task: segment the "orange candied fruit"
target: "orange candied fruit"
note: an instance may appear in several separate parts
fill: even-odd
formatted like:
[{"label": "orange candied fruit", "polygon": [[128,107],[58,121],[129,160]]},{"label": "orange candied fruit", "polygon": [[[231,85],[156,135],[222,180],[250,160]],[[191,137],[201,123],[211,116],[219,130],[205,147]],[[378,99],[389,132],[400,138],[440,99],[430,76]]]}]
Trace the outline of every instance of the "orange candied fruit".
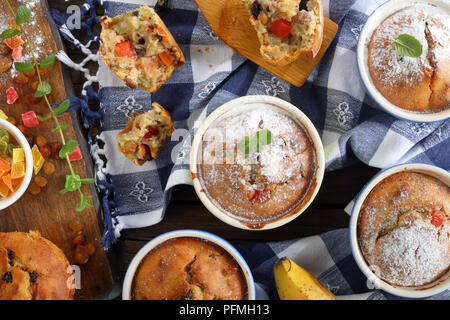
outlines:
[{"label": "orange candied fruit", "polygon": [[5,198],[8,196],[9,192],[9,188],[1,181],[0,182],[0,197]]}]

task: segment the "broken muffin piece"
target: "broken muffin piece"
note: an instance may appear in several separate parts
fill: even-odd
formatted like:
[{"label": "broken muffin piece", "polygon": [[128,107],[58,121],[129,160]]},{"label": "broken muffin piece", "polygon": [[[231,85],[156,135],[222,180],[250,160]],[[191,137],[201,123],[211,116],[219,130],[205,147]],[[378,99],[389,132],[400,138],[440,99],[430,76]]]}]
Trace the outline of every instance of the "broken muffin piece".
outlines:
[{"label": "broken muffin piece", "polygon": [[137,166],[142,166],[147,160],[156,159],[160,151],[163,147],[167,139],[172,136],[175,129],[169,113],[159,104],[155,102],[152,105],[153,109],[142,114],[135,113],[132,118],[128,121],[127,127],[119,133],[117,138],[119,146],[118,150],[124,154],[128,158]]},{"label": "broken muffin piece", "polygon": [[250,15],[250,22],[254,27],[261,45],[260,52],[263,58],[270,63],[276,65],[286,65],[294,61],[301,55],[306,55],[312,58],[316,56],[322,44],[324,20],[321,0],[242,0],[247,7]]},{"label": "broken muffin piece", "polygon": [[156,92],[171,75],[175,68],[185,65],[185,59],[181,50],[168,29],[153,9],[147,6],[143,6],[137,9],[112,18],[106,17],[101,18],[102,29],[101,36],[102,45],[100,49],[100,53],[106,65],[120,78],[132,87],[140,87],[151,92]]}]

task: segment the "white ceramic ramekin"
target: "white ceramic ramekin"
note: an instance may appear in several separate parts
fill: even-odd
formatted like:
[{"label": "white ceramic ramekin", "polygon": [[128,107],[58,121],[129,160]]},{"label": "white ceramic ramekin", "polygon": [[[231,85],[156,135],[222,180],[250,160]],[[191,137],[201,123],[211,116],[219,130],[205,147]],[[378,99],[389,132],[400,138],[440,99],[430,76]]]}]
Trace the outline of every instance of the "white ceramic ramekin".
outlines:
[{"label": "white ceramic ramekin", "polygon": [[427,285],[415,287],[402,287],[392,285],[378,278],[375,274],[369,267],[364,258],[359,246],[357,230],[358,217],[362,206],[366,198],[375,186],[387,177],[399,172],[408,171],[416,172],[426,174],[434,177],[446,184],[450,187],[450,173],[438,167],[430,165],[418,163],[395,166],[380,172],[364,187],[358,196],[352,211],[350,222],[350,243],[353,256],[359,268],[364,274],[375,286],[375,287],[397,296],[409,298],[422,298],[438,294],[450,288],[450,270],[439,279]]},{"label": "white ceramic ramekin", "polygon": [[147,255],[152,250],[159,245],[171,239],[183,237],[188,237],[197,238],[209,241],[217,245],[227,251],[239,265],[245,277],[248,291],[248,300],[255,300],[255,285],[251,271],[246,262],[239,252],[229,243],[223,239],[213,234],[204,231],[196,230],[177,230],[160,235],[149,242],[138,252],[131,262],[127,270],[124,280],[122,292],[122,300],[131,300],[131,292],[135,273],[141,262]]},{"label": "white ceramic ramekin", "polygon": [[418,3],[429,4],[435,6],[444,12],[450,13],[450,1],[434,0],[391,0],[382,5],[374,11],[365,24],[361,32],[358,44],[357,53],[357,58],[359,73],[366,91],[379,106],[392,115],[398,118],[418,122],[431,122],[438,121],[450,118],[450,108],[439,112],[431,113],[422,113],[414,112],[398,107],[387,100],[377,89],[370,75],[368,64],[368,45],[374,31],[388,16],[401,9]]},{"label": "white ceramic ramekin", "polygon": [[16,202],[24,193],[27,189],[29,185],[32,178],[33,172],[33,161],[31,149],[25,137],[19,129],[15,126],[6,120],[0,119],[0,129],[6,129],[14,138],[18,143],[20,147],[24,149],[26,168],[25,176],[22,183],[17,191],[11,194],[6,198],[0,200],[0,211],[10,206]]},{"label": "white ceramic ramekin", "polygon": [[[325,166],[325,158],[324,151],[321,139],[314,125],[306,115],[296,107],[290,103],[278,98],[272,96],[258,95],[251,95],[238,98],[230,101],[217,108],[204,120],[195,135],[192,145],[190,155],[190,169],[193,180],[194,189],[202,202],[209,211],[222,221],[232,226],[243,229],[250,230],[266,230],[279,227],[297,218],[313,201],[319,190],[323,179]],[[234,110],[236,108],[252,104],[262,104],[273,105],[286,112],[300,123],[301,123],[309,136],[315,149],[316,157],[316,172],[310,188],[300,204],[289,213],[277,219],[261,222],[253,222],[239,220],[224,212],[213,203],[205,193],[199,177],[199,153],[202,143],[203,136],[207,130],[213,123]]]}]

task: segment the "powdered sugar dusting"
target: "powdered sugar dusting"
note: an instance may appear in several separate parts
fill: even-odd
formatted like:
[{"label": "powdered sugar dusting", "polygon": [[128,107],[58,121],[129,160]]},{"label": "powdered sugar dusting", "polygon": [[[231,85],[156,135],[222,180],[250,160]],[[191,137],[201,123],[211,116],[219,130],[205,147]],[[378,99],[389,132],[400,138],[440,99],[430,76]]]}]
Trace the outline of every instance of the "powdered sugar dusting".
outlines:
[{"label": "powdered sugar dusting", "polygon": [[[234,215],[252,220],[272,218],[287,211],[299,201],[308,191],[315,172],[315,152],[308,135],[300,123],[284,111],[271,105],[262,104],[255,106],[247,105],[230,112],[207,130],[203,138],[201,157],[202,157],[201,180],[205,187],[205,191],[217,206]],[[239,149],[239,143],[245,136],[254,136],[258,131],[269,130],[272,134],[272,142],[268,145],[264,145],[260,150],[246,154]]]},{"label": "powdered sugar dusting", "polygon": [[[429,18],[427,12],[429,5],[417,5],[415,6],[406,8],[399,11],[394,14],[381,23],[374,33],[371,43],[369,58],[369,62],[381,75],[380,80],[386,84],[396,84],[400,82],[412,83],[417,82],[422,80],[425,72],[431,72],[431,67],[428,60],[428,43],[425,35],[426,21]],[[423,50],[422,55],[417,58],[410,57],[402,55],[395,50],[393,39],[397,39],[400,34],[408,34],[414,37],[421,43]]]}]

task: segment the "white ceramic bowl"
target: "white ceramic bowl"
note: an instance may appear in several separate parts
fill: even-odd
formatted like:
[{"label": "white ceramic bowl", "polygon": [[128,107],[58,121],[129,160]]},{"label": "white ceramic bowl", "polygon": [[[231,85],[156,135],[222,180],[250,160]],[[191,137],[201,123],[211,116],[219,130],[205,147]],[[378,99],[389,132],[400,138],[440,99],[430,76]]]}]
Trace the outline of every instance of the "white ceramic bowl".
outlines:
[{"label": "white ceramic bowl", "polygon": [[177,230],[160,235],[149,242],[138,252],[131,262],[127,270],[124,280],[122,292],[122,300],[131,300],[131,292],[135,273],[144,257],[146,257],[149,252],[159,245],[171,239],[183,237],[189,237],[203,239],[211,242],[217,245],[227,251],[239,265],[245,277],[248,291],[248,300],[255,300],[255,285],[251,271],[241,254],[229,243],[223,239],[217,236],[207,232],[198,230]]},{"label": "white ceramic bowl", "polygon": [[445,2],[441,0],[393,0],[385,3],[375,10],[365,24],[361,32],[358,44],[357,53],[357,59],[359,72],[363,83],[368,94],[376,103],[386,111],[396,117],[402,119],[419,122],[429,122],[438,121],[450,118],[450,108],[439,112],[431,113],[421,113],[409,111],[401,108],[388,101],[377,89],[370,75],[368,64],[368,45],[374,31],[379,25],[386,18],[395,12],[405,7],[410,6],[416,3],[422,3],[434,5],[443,12],[450,14],[450,1]]},{"label": "white ceramic bowl", "polygon": [[[206,208],[219,219],[228,224],[235,227],[248,230],[266,230],[279,227],[297,218],[313,201],[319,190],[323,179],[325,166],[325,157],[322,142],[318,133],[314,125],[306,115],[296,107],[290,103],[278,98],[272,96],[258,95],[251,95],[238,98],[230,101],[217,108],[204,120],[195,135],[192,145],[190,155],[190,169],[195,191]],[[204,134],[213,123],[234,109],[249,104],[264,104],[273,105],[288,113],[292,117],[302,124],[310,138],[315,149],[316,157],[316,171],[314,180],[302,203],[291,212],[277,219],[260,223],[256,222],[252,226],[252,223],[247,221],[241,221],[224,212],[213,203],[205,193],[199,177],[198,167],[199,161],[199,152]]]},{"label": "white ceramic bowl", "polygon": [[378,278],[375,274],[369,267],[364,258],[359,246],[357,235],[357,227],[359,212],[367,196],[377,184],[387,177],[399,172],[406,171],[410,171],[427,174],[436,178],[449,186],[450,186],[450,173],[438,167],[430,165],[418,163],[395,166],[380,172],[364,187],[358,196],[352,211],[350,222],[350,241],[352,253],[355,260],[360,269],[369,280],[378,288],[394,295],[409,298],[422,298],[438,294],[450,288],[450,270],[439,279],[427,285],[415,287],[402,287],[392,285]]},{"label": "white ceramic bowl", "polygon": [[0,211],[10,206],[16,202],[24,193],[27,189],[29,185],[32,178],[33,172],[33,161],[31,149],[25,137],[19,129],[15,126],[6,120],[0,119],[0,129],[6,129],[15,139],[18,143],[24,150],[25,155],[26,169],[25,176],[22,183],[17,191],[13,193],[6,198],[0,200]]}]

